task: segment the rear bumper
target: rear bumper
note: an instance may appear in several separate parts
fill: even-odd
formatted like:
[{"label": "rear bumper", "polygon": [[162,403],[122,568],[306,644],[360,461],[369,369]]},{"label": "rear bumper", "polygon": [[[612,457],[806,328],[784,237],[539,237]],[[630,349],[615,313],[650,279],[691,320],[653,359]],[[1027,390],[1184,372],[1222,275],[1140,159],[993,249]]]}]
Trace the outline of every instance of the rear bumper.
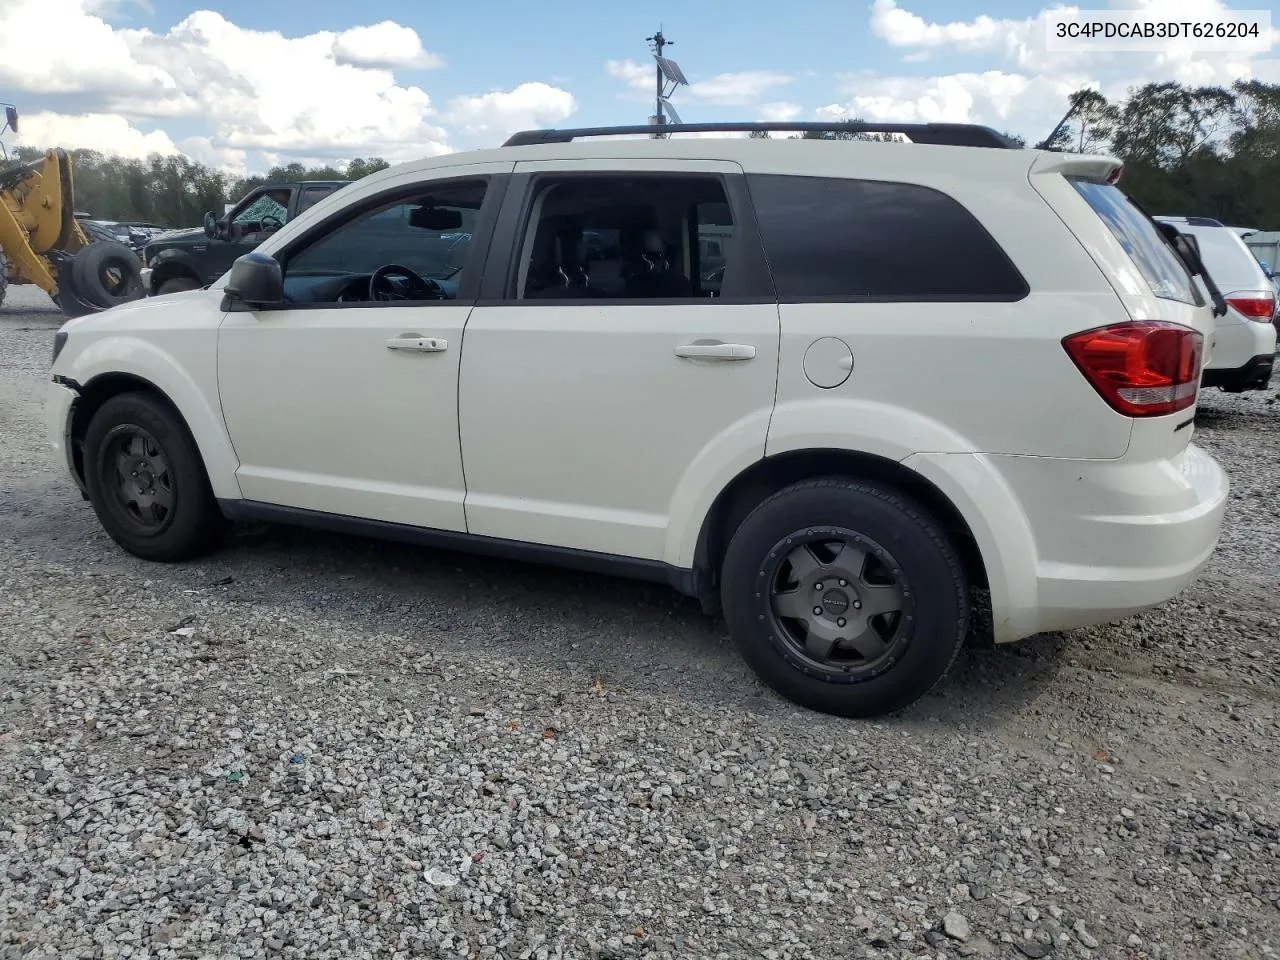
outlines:
[{"label": "rear bumper", "polygon": [[1275,353],[1255,356],[1239,367],[1230,369],[1216,368],[1207,368],[1202,375],[1201,387],[1216,387],[1228,392],[1237,392],[1267,389],[1271,381],[1275,359]]},{"label": "rear bumper", "polygon": [[[936,482],[964,514],[982,554],[990,587],[995,640],[1006,642],[1045,632],[1072,629],[1116,621],[1171,599],[1195,579],[1212,556],[1218,540],[1229,491],[1228,478],[1215,459],[1192,444],[1172,459],[1089,461],[1026,457],[948,454],[912,456],[906,463]],[[941,470],[968,489],[949,488]]]}]

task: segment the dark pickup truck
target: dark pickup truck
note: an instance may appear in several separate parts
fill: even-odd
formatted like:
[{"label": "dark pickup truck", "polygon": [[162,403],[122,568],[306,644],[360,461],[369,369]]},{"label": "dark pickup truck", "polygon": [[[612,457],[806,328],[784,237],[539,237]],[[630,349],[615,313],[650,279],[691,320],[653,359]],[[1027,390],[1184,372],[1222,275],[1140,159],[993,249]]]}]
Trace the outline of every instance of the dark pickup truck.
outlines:
[{"label": "dark pickup truck", "polygon": [[265,184],[248,193],[222,218],[206,213],[203,228],[172,231],[154,236],[144,249],[142,278],[145,289],[152,296],[205,287],[226,273],[237,258],[253,249],[287,222],[330,194],[348,185],[349,181],[305,181]]}]

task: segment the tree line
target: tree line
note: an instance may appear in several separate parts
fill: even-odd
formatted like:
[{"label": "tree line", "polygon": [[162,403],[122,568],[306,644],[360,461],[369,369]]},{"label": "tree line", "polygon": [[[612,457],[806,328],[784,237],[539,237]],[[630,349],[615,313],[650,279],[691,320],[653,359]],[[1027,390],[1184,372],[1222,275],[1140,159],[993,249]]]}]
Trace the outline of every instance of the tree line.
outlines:
[{"label": "tree line", "polygon": [[[1130,90],[1124,98],[1112,103],[1095,90],[1078,90],[1067,99],[1073,115],[1048,141],[1031,142],[1067,151],[1111,154],[1124,161],[1123,189],[1153,214],[1213,217],[1228,224],[1280,231],[1280,84],[1238,80],[1232,87],[1182,85],[1174,82],[1152,83]],[[168,226],[199,225],[205,211],[218,211],[266,180],[357,179],[389,165],[382,158],[355,159],[338,167],[307,168],[298,163],[274,168],[262,176],[233,177],[179,155],[154,155],[145,160],[129,160],[88,150],[72,150],[77,208],[103,219],[146,221]],[[885,135],[843,132],[803,134],[805,138],[886,139]],[[35,159],[40,151],[19,148],[18,159]],[[1019,135],[1005,134],[1023,146],[1029,142]]]},{"label": "tree line", "polygon": [[[331,180],[355,180],[389,166],[382,158],[357,158],[339,166],[306,167],[298,162],[272,168],[266,174],[246,177],[232,176],[180,155],[152,155],[146,159],[127,159],[91,150],[71,149],[76,209],[97,219],[153,223],[168,227],[199,226],[207,210],[220,215],[226,203],[234,203],[255,187],[270,181]],[[36,160],[44,154],[42,150],[20,147],[12,153],[16,161]]]}]

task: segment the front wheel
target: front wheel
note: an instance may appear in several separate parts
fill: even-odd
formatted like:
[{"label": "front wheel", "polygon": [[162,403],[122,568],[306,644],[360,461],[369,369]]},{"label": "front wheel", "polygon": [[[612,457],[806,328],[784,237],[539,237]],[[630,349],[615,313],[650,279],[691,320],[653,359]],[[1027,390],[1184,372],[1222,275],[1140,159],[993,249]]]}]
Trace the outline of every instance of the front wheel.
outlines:
[{"label": "front wheel", "polygon": [[92,506],[106,532],[124,549],[143,559],[173,562],[195,557],[214,547],[222,532],[224,520],[212,492],[198,450],[183,422],[164,404],[146,393],[127,393],[108,399],[93,416],[85,435],[85,480]]},{"label": "front wheel", "polygon": [[959,651],[967,631],[970,608],[968,584],[956,550],[924,508],[890,488],[840,477],[797,483],[768,498],[746,518],[731,539],[723,565],[722,604],[730,632],[746,660],[762,680],[790,701],[820,712],[847,717],[874,717],[904,708],[926,694],[946,673]]}]

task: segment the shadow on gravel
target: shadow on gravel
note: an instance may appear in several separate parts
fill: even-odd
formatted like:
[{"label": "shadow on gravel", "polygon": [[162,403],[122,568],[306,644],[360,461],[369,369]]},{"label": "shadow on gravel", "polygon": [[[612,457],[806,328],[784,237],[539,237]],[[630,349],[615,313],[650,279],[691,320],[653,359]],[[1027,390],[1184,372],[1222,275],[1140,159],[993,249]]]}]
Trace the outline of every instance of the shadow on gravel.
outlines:
[{"label": "shadow on gravel", "polygon": [[[357,630],[374,630],[411,637],[426,628],[455,650],[481,648],[501,656],[600,672],[610,681],[733,710],[813,718],[763,686],[740,659],[721,620],[703,615],[698,604],[664,585],[309,530],[274,526],[241,534],[211,560],[222,571],[248,584],[242,603],[267,598],[323,606],[323,615],[352,621]],[[1052,683],[1073,644],[1057,634],[1000,647],[981,637],[980,627],[967,643],[947,678],[927,698],[887,722],[933,726],[1000,726],[1020,714]],[[280,596],[294,586],[292,576],[301,595]]]}]

